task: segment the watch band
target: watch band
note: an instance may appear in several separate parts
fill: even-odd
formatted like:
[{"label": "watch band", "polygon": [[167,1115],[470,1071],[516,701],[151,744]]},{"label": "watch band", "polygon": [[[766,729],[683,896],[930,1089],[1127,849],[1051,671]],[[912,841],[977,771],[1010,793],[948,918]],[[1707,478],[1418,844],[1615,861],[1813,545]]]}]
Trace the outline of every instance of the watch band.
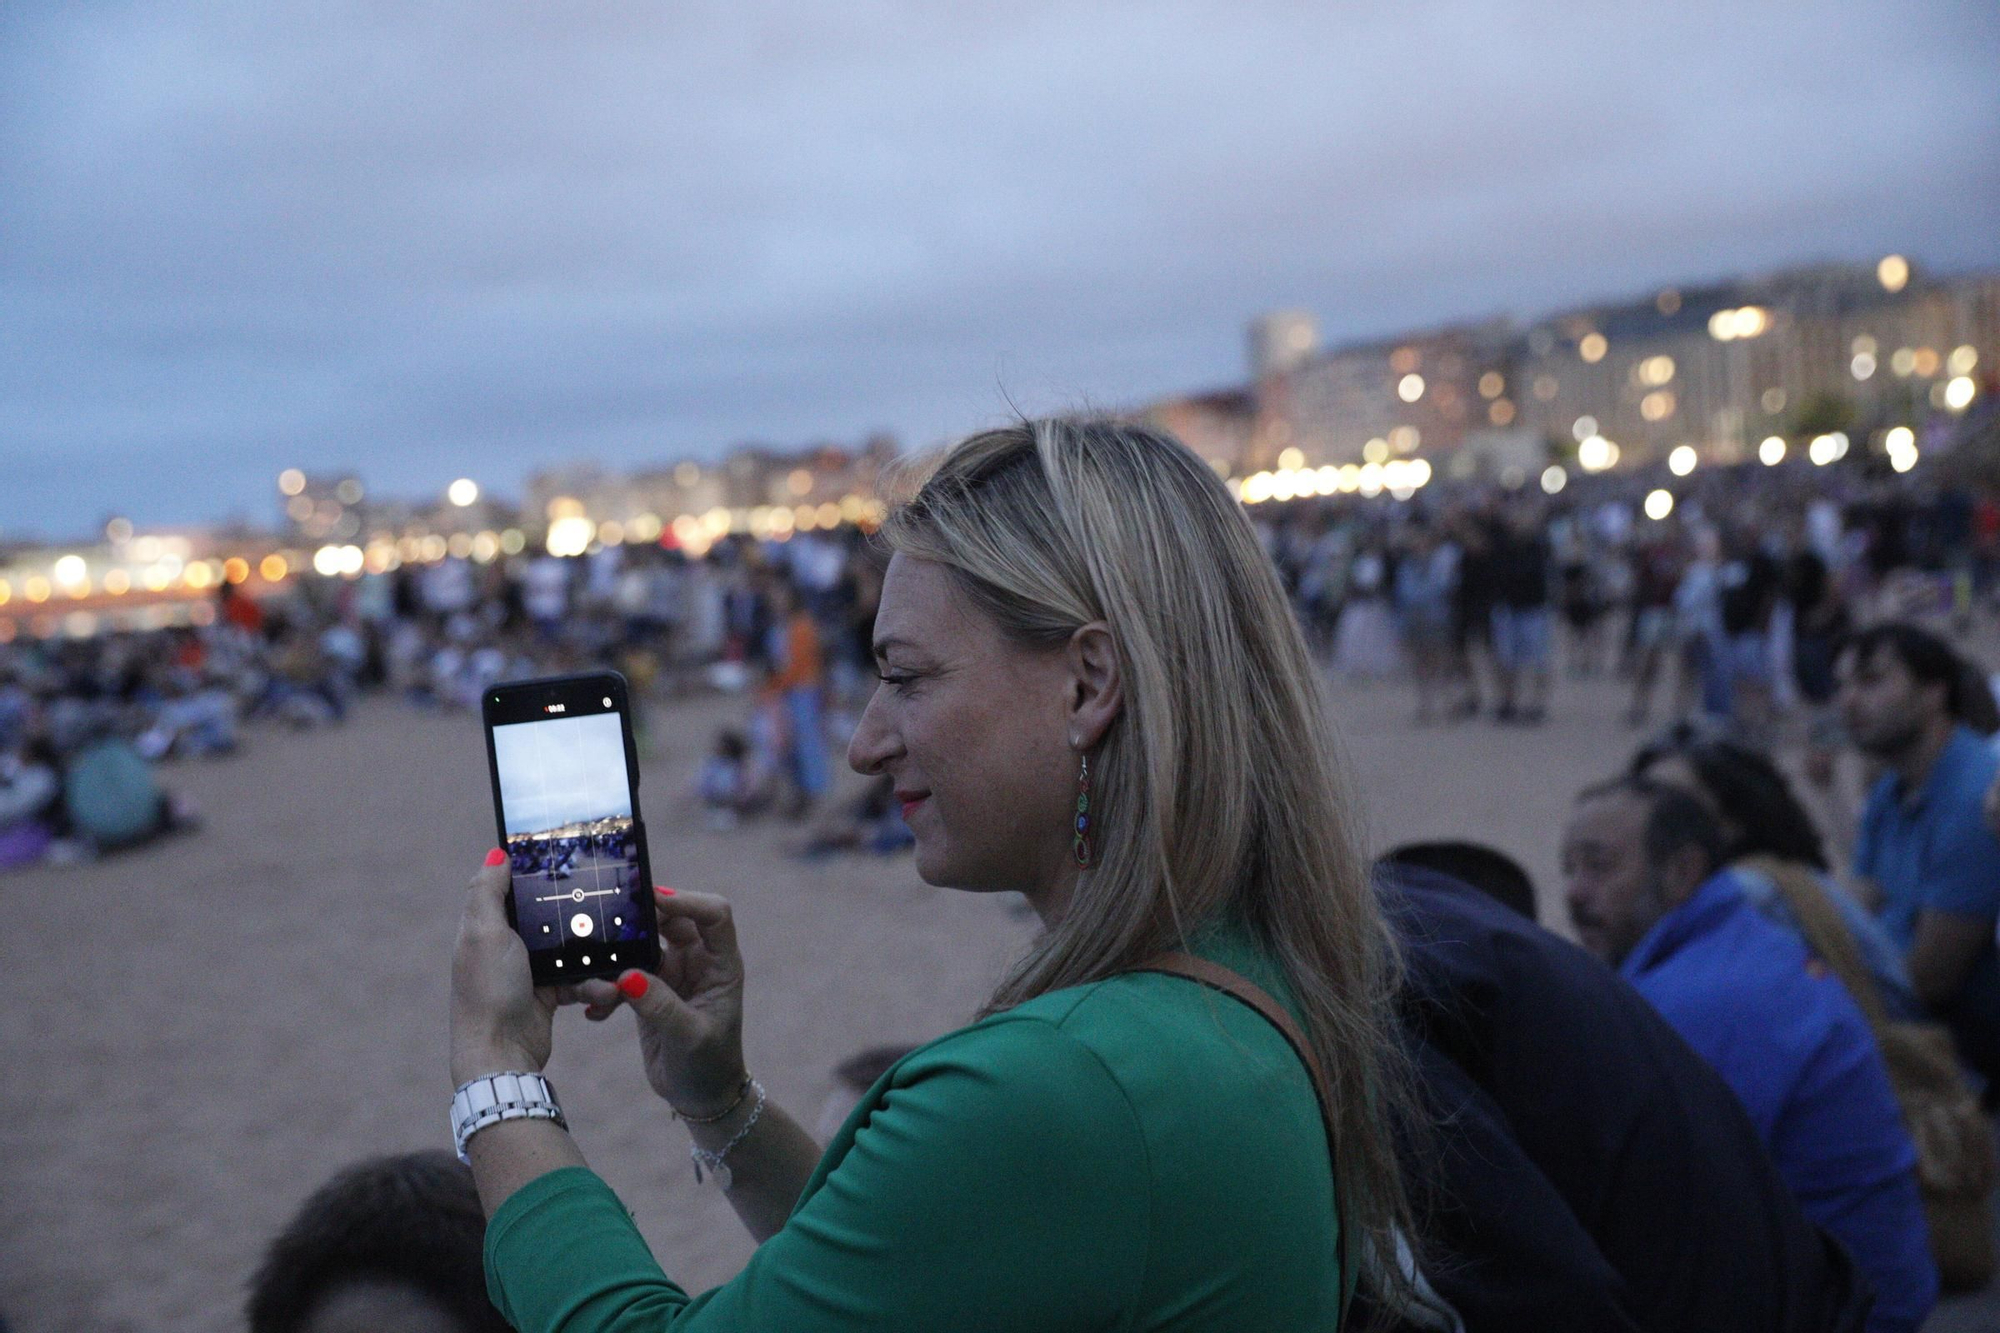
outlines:
[{"label": "watch band", "polygon": [[550,1119],[567,1128],[553,1085],[540,1074],[503,1072],[471,1079],[457,1089],[452,1098],[451,1121],[458,1158],[469,1165],[468,1142],[477,1131],[504,1121],[523,1118]]}]

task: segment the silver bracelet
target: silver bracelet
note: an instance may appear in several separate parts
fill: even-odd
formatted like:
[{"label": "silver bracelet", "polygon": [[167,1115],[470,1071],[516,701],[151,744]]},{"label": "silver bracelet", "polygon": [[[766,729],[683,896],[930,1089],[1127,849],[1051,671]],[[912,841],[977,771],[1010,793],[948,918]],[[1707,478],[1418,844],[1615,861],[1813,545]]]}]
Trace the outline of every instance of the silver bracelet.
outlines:
[{"label": "silver bracelet", "polygon": [[716,1123],[726,1118],[737,1110],[749,1093],[753,1080],[746,1074],[735,1098],[723,1111],[707,1117],[698,1117],[687,1115],[669,1103],[670,1114],[676,1119],[686,1123],[703,1125]]},{"label": "silver bracelet", "polygon": [[697,1146],[691,1146],[690,1151],[697,1184],[703,1183],[705,1169],[723,1192],[729,1191],[733,1184],[733,1174],[724,1160],[752,1131],[758,1122],[766,1104],[766,1093],[761,1084],[753,1078],[749,1082],[750,1089],[756,1094],[750,1115],[743,1125],[725,1144],[720,1151],[711,1153]]},{"label": "silver bracelet", "polygon": [[479,1130],[512,1119],[547,1119],[567,1128],[553,1085],[538,1073],[503,1072],[470,1079],[455,1091],[452,1101],[452,1126],[458,1158],[469,1165],[468,1142]]}]

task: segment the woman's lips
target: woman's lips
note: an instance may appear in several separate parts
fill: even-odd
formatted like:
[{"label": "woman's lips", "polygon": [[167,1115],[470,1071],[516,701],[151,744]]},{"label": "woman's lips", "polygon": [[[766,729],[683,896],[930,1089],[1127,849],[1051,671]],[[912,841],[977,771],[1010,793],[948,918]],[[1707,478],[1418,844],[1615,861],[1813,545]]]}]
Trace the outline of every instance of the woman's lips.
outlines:
[{"label": "woman's lips", "polygon": [[902,819],[907,823],[918,806],[928,798],[929,793],[907,793],[897,792],[896,796],[901,806]]}]

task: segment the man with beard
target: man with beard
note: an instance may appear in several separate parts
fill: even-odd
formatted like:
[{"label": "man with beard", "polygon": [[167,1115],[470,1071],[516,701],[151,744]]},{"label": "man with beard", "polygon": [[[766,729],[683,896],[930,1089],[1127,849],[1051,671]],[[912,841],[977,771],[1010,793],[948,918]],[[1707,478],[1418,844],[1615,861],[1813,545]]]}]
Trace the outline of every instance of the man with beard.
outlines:
[{"label": "man with beard", "polygon": [[1483,1333],[1688,1333],[1861,1333],[1873,1291],[1842,1248],[1804,1216],[1732,1090],[1640,994],[1586,953],[1534,923],[1534,887],[1520,867],[1493,849],[1458,842],[1405,845],[1377,864],[1378,887],[1405,962],[1399,1002],[1427,1121],[1403,1146],[1403,1166],[1422,1228],[1425,1273],[1470,1329]]},{"label": "man with beard", "polygon": [[1627,778],[1584,791],[1565,833],[1561,860],[1572,918],[1584,946],[1615,967],[1734,1091],[1804,1214],[1843,1242],[1877,1292],[1869,1333],[1917,1329],[1935,1302],[1939,1286],[1916,1176],[1917,1155],[1868,1024],[1837,978],[1812,957],[1798,937],[1763,916],[1724,863],[1724,834],[1700,801],[1682,789],[1640,778]]},{"label": "man with beard", "polygon": [[1982,800],[2000,765],[2000,757],[1965,723],[1970,682],[1963,662],[1944,640],[1911,624],[1889,623],[1872,627],[1851,639],[1838,657],[1839,707],[1854,744],[1884,770],[1866,803],[1852,863],[1886,929],[1905,952],[1916,997],[1950,1026],[1963,1058],[1990,1081],[2000,1076],[2000,956],[1996,956],[1995,927],[2000,915],[2000,843],[1982,821]]}]

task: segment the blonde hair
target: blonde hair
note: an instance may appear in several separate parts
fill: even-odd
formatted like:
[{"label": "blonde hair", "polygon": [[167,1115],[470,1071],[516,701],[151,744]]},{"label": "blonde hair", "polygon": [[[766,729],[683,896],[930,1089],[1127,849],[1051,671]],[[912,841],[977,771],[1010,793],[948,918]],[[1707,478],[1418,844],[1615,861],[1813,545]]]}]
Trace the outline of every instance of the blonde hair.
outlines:
[{"label": "blonde hair", "polygon": [[1377,1292],[1397,1304],[1396,1235],[1409,1220],[1393,1139],[1411,1098],[1389,1027],[1397,958],[1342,798],[1343,775],[1306,645],[1272,566],[1241,507],[1200,457],[1167,434],[1113,419],[1033,420],[971,436],[950,450],[914,497],[891,513],[882,532],[890,549],[947,566],[962,592],[1017,643],[1054,649],[1092,620],[1109,624],[1123,673],[1123,710],[1091,757],[1093,866],[1082,874],[1065,911],[1000,983],[988,1011],[1122,972],[1161,948],[1184,947],[1190,927],[1227,910],[1240,913],[1282,969],[1327,1077],[1342,1228],[1353,1228]]}]

